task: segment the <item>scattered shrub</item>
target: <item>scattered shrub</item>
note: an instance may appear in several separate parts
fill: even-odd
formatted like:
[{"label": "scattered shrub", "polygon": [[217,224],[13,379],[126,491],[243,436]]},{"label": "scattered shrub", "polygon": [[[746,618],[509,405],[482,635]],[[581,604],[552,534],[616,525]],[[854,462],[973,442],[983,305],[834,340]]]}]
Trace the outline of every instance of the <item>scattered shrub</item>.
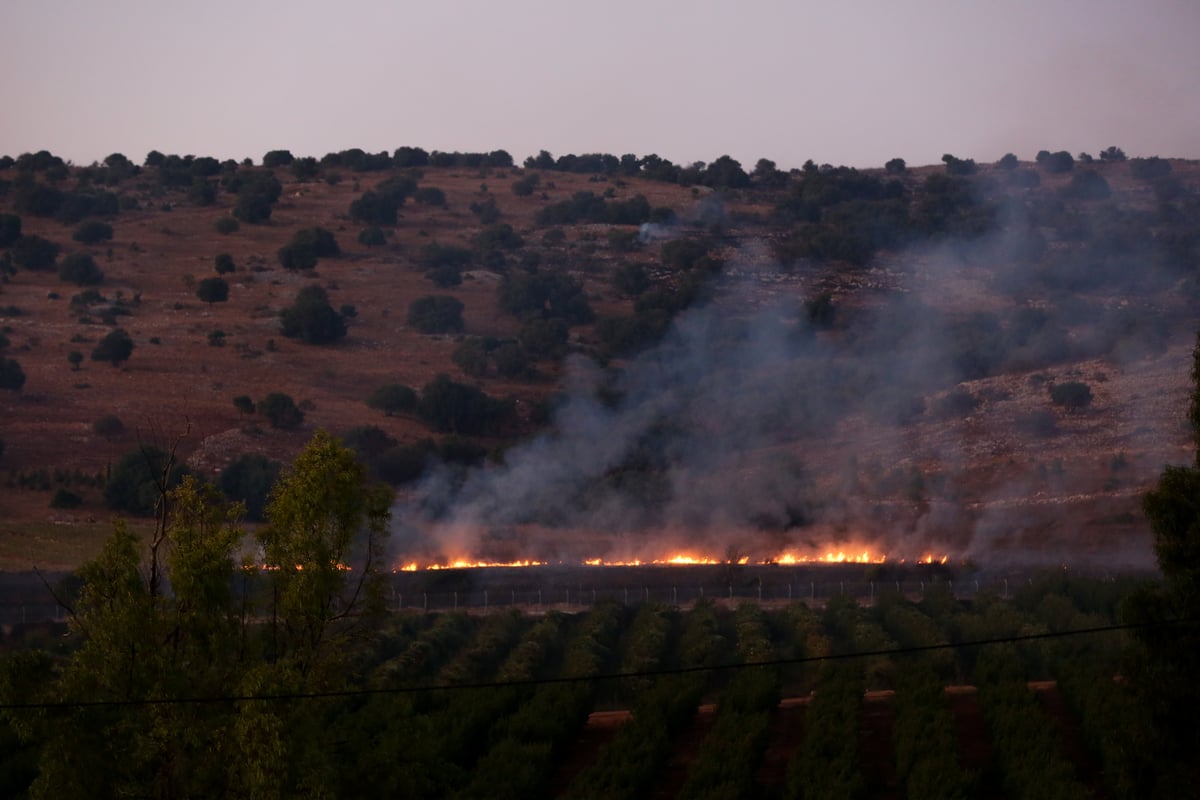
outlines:
[{"label": "scattered shrub", "polygon": [[58,267],[58,276],[61,280],[81,286],[92,286],[103,282],[105,276],[91,255],[86,253],[72,253],[63,258]]},{"label": "scattered shrub", "polygon": [[0,357],[0,389],[4,389],[18,391],[25,385],[26,377],[20,365],[16,360],[4,357]]},{"label": "scattered shrub", "polygon": [[462,315],[464,305],[458,299],[448,295],[431,295],[415,299],[409,306],[407,319],[408,323],[422,333],[427,334],[451,333],[463,330],[464,326]]},{"label": "scattered shrub", "polygon": [[110,224],[97,220],[91,220],[81,223],[72,234],[72,240],[85,244],[96,244],[106,241],[110,241],[113,237],[113,228]]},{"label": "scattered shrub", "polygon": [[91,359],[95,361],[108,361],[115,367],[130,357],[134,348],[134,344],[128,333],[123,328],[116,328],[105,336],[91,352]]},{"label": "scattered shrub", "polygon": [[313,285],[305,287],[299,291],[292,305],[281,312],[281,333],[290,338],[298,338],[309,344],[327,344],[336,342],[346,335],[346,326],[344,316],[333,308],[325,290],[319,286]]},{"label": "scattered shrub", "polygon": [[293,429],[299,426],[304,420],[304,413],[295,403],[292,397],[284,393],[278,392],[272,392],[258,403],[258,412],[265,417],[273,428],[282,429]]},{"label": "scattered shrub", "polygon": [[383,411],[387,417],[400,413],[411,413],[416,409],[418,398],[417,393],[410,387],[400,384],[386,384],[373,391],[366,401],[369,408]]},{"label": "scattered shrub", "polygon": [[79,508],[83,504],[83,500],[79,495],[64,488],[59,488],[55,493],[51,500],[50,505],[51,508],[62,510],[67,510]]},{"label": "scattered shrub", "polygon": [[111,439],[120,435],[125,431],[125,427],[122,421],[116,415],[108,414],[99,418],[93,423],[92,428],[94,433],[107,439]]},{"label": "scattered shrub", "polygon": [[198,283],[196,291],[196,296],[203,302],[210,304],[227,301],[229,296],[229,285],[223,278],[217,277],[204,278]]},{"label": "scattered shrub", "polygon": [[365,246],[372,247],[382,246],[386,244],[386,238],[383,230],[376,226],[371,226],[363,229],[359,233],[357,239],[359,243]]},{"label": "scattered shrub", "polygon": [[215,228],[217,232],[223,235],[231,234],[238,231],[240,227],[240,223],[236,218],[225,216],[217,219],[215,223]]},{"label": "scattered shrub", "polygon": [[1054,404],[1062,407],[1071,412],[1084,408],[1091,404],[1093,397],[1090,387],[1084,383],[1076,381],[1071,381],[1053,385],[1049,391],[1050,398]]}]

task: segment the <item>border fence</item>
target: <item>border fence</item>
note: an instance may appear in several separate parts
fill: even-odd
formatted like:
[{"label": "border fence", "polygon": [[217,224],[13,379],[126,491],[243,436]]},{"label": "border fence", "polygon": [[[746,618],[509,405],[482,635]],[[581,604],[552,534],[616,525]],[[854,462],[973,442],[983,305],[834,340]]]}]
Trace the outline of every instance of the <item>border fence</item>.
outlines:
[{"label": "border fence", "polygon": [[[386,598],[388,610],[438,612],[459,610],[479,613],[513,607],[525,610],[581,610],[602,602],[633,604],[652,602],[687,607],[702,599],[734,604],[749,601],[777,605],[799,601],[819,607],[840,596],[867,605],[886,594],[898,594],[917,602],[933,591],[967,601],[981,594],[1007,599],[1049,573],[1045,568],[989,573],[935,565],[889,571],[846,565],[794,569],[768,566],[732,570],[711,567],[559,567],[487,568],[391,573]],[[0,626],[65,621],[69,610],[60,603],[63,574],[44,576],[28,573],[0,573]],[[1114,578],[1108,572],[1088,572],[1089,577]]]}]

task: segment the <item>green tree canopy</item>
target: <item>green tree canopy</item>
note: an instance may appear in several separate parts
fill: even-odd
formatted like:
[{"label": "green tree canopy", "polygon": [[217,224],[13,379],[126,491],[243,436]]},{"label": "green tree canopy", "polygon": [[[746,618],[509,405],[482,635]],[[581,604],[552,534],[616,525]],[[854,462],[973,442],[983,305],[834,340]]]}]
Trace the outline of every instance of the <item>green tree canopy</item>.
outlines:
[{"label": "green tree canopy", "polygon": [[292,429],[297,427],[304,421],[304,414],[290,395],[280,392],[271,392],[257,404],[258,413],[267,419],[272,427],[280,429]]},{"label": "green tree canopy", "polygon": [[1134,594],[1124,610],[1128,621],[1140,625],[1133,633],[1140,647],[1131,663],[1129,678],[1141,704],[1149,713],[1152,729],[1140,733],[1131,754],[1140,759],[1144,779],[1143,796],[1189,797],[1195,790],[1195,711],[1200,705],[1200,615],[1200,335],[1193,353],[1192,377],[1193,385],[1188,412],[1195,448],[1193,464],[1169,466],[1162,473],[1158,485],[1143,497],[1143,509],[1153,531],[1155,552],[1163,580]]},{"label": "green tree canopy", "polygon": [[1080,410],[1091,404],[1093,397],[1092,391],[1087,384],[1077,381],[1070,381],[1053,385],[1048,392],[1053,403],[1063,407],[1070,411]]},{"label": "green tree canopy", "polygon": [[196,293],[197,297],[202,301],[210,304],[220,302],[227,302],[229,295],[229,285],[223,278],[217,277],[204,278],[198,283]]},{"label": "green tree canopy", "polygon": [[276,482],[283,465],[258,453],[246,453],[236,458],[222,471],[219,482],[220,489],[227,498],[244,504],[246,519],[255,522],[263,521],[270,491]]},{"label": "green tree canopy", "polygon": [[109,361],[114,367],[129,359],[134,348],[134,344],[128,333],[123,328],[116,328],[105,335],[91,352],[91,359],[95,361]]},{"label": "green tree canopy", "polygon": [[26,379],[25,374],[19,363],[14,359],[4,357],[0,357],[0,389],[12,390],[14,391],[19,390],[24,386]]},{"label": "green tree canopy", "polygon": [[478,388],[455,382],[443,373],[423,388],[417,410],[421,418],[442,432],[472,436],[495,435],[501,432],[514,416],[512,402],[494,399]]},{"label": "green tree canopy", "polygon": [[113,468],[104,490],[105,503],[111,509],[139,516],[150,516],[154,514],[164,491],[177,485],[186,472],[182,466],[174,462],[166,451],[154,446],[143,446],[124,455]]},{"label": "green tree canopy", "polygon": [[108,241],[113,238],[113,228],[110,224],[97,220],[90,220],[82,223],[75,229],[72,235],[72,240],[85,244],[97,244],[101,242]]},{"label": "green tree canopy", "polygon": [[21,236],[22,223],[20,216],[13,214],[0,214],[0,248],[5,248],[9,247],[17,241]]},{"label": "green tree canopy", "polygon": [[[364,621],[363,610],[381,611],[384,570],[382,552],[392,495],[389,489],[369,484],[364,466],[357,460],[354,452],[320,429],[284,474],[272,493],[267,510],[268,524],[257,535],[266,562],[281,566],[269,575],[276,607],[272,615],[273,640],[278,643],[275,658],[283,660],[299,674],[323,683],[339,680],[333,668],[341,662],[354,628]],[[347,623],[335,630],[335,622]]]},{"label": "green tree canopy", "polygon": [[408,324],[425,334],[453,333],[463,330],[464,325],[462,314],[464,307],[463,303],[455,297],[447,295],[431,295],[415,299],[409,306],[407,318]]},{"label": "green tree canopy", "polygon": [[307,344],[330,344],[338,341],[344,337],[347,331],[344,315],[331,306],[327,292],[321,286],[311,285],[303,288],[298,292],[292,305],[281,311],[281,331],[283,335],[292,338],[298,338]]},{"label": "green tree canopy", "polygon": [[61,280],[81,286],[92,286],[103,282],[105,276],[91,255],[87,253],[71,253],[63,258],[58,267],[58,276]]},{"label": "green tree canopy", "polygon": [[417,393],[410,387],[400,384],[386,384],[373,391],[367,399],[367,404],[370,408],[383,411],[388,417],[399,413],[410,413],[415,410],[418,399]]},{"label": "green tree canopy", "polygon": [[10,250],[13,262],[16,266],[33,271],[46,270],[52,268],[60,251],[60,246],[51,241],[35,235],[23,235],[14,242]]}]

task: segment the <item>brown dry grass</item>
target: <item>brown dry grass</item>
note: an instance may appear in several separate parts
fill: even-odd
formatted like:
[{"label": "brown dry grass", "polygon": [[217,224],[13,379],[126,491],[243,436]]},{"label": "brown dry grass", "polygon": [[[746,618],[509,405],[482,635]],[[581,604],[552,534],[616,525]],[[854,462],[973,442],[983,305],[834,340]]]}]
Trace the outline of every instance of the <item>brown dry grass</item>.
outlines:
[{"label": "brown dry grass", "polygon": [[[361,226],[347,219],[350,202],[385,176],[344,174],[340,183],[296,182],[280,170],[285,189],[268,225],[245,225],[228,237],[216,234],[213,221],[231,211],[233,198],[221,192],[215,207],[193,207],[157,189],[151,170],[117,189],[137,196],[144,210],[123,212],[113,220],[116,235],[110,246],[91,248],[107,277],[101,289],[108,298],[141,296],[132,316],[118,319],[137,343],[131,360],[118,368],[86,359],[80,371],[71,370],[66,357],[74,349],[87,354],[109,327],[81,321],[67,306],[74,289],[52,274],[20,271],[2,286],[0,305],[19,307],[22,314],[5,319],[14,356],[28,374],[24,391],[0,393],[6,447],[0,466],[0,569],[36,563],[68,566],[96,551],[109,519],[96,489],[84,490],[85,507],[65,515],[48,508],[51,493],[11,488],[3,475],[39,469],[101,473],[139,443],[164,444],[181,436],[181,451],[195,467],[213,475],[241,453],[256,452],[287,461],[319,426],[338,431],[373,423],[403,442],[430,435],[416,420],[383,416],[363,403],[370,390],[393,381],[419,387],[442,371],[464,380],[450,360],[455,338],[421,336],[404,323],[409,302],[437,290],[422,275],[416,256],[426,243],[465,244],[481,227],[469,208],[487,184],[508,223],[534,243],[542,239],[533,217],[546,202],[567,199],[574,191],[613,188],[618,199],[644,193],[652,205],[687,209],[703,191],[641,180],[594,183],[583,175],[545,173],[538,195],[519,199],[507,188],[522,170],[426,169],[421,184],[445,191],[446,209],[407,203],[394,236],[383,248],[366,248],[355,241]],[[1092,537],[1146,537],[1136,498],[1164,462],[1186,459],[1188,438],[1180,420],[1188,389],[1187,367],[1191,341],[1180,340],[1164,354],[1121,367],[1096,361],[1053,369],[1056,379],[1088,378],[1098,396],[1084,414],[1060,417],[1060,433],[1040,441],[1018,432],[1014,423],[1021,413],[1045,401],[1024,374],[1000,376],[970,386],[986,402],[967,418],[945,422],[924,421],[897,432],[851,419],[820,442],[804,445],[814,463],[839,466],[852,447],[861,461],[953,474],[968,509],[981,513],[1021,506],[1039,510],[1018,534],[1035,538],[1071,515]],[[948,309],[990,308],[1001,302],[969,269],[953,273],[908,262],[903,277],[886,254],[875,269],[837,276],[827,271],[783,277],[755,272],[766,261],[768,228],[751,222],[733,224],[734,269],[756,285],[756,299],[805,296],[815,289],[835,288],[846,307],[871,303],[880,291],[907,280]],[[344,343],[325,347],[303,345],[278,334],[278,312],[309,282],[327,287],[334,305],[355,304],[358,314]],[[628,308],[608,287],[608,269],[622,257],[653,262],[653,248],[635,256],[616,256],[606,247],[606,226],[567,226],[565,250],[599,314]],[[465,303],[468,335],[512,335],[518,324],[496,306],[496,275],[477,270],[451,292]],[[230,402],[238,394],[260,399],[271,391],[284,391],[309,408],[303,429],[291,432],[247,425]],[[345,255],[321,261],[314,272],[296,273],[279,268],[274,254],[298,228],[317,225],[333,230]],[[228,303],[205,305],[194,294],[195,282],[214,274],[213,257],[228,251],[237,263]],[[543,366],[544,380],[518,383],[489,376],[483,385],[494,396],[514,395],[521,410],[556,389],[557,371]],[[1092,492],[1028,483],[1034,463],[1058,462]],[[84,249],[70,240],[72,227],[22,214],[23,230],[62,243],[67,251]],[[1104,174],[1133,204],[1148,205],[1154,196],[1128,180],[1126,165],[1106,165]],[[92,433],[92,422],[108,413],[123,419],[128,432],[109,441]],[[770,205],[734,197],[727,203],[736,220],[765,215]],[[1176,162],[1174,174],[1189,184],[1200,182],[1200,165]],[[1134,466],[1113,484],[1110,463],[1118,451]],[[228,334],[225,347],[209,346],[207,336],[216,329]],[[907,507],[896,518],[909,525],[921,509]],[[1044,185],[1067,182],[1070,176],[1045,176]],[[946,464],[943,453],[958,449],[960,461]],[[585,343],[593,333],[584,327],[575,334]],[[0,199],[0,211],[11,211],[11,199]]]}]

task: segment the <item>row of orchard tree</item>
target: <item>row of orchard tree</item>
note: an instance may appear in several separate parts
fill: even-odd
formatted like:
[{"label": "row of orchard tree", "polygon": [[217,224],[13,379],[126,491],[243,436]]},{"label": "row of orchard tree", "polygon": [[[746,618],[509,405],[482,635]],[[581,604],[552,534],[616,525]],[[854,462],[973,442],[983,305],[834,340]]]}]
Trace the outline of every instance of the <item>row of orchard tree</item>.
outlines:
[{"label": "row of orchard tree", "polygon": [[[190,482],[175,493],[176,521],[156,594],[153,572],[142,572],[128,533],[118,532],[103,556],[86,568],[73,631],[84,639],[65,652],[20,652],[4,659],[4,793],[13,796],[444,797],[637,798],[668,794],[688,798],[908,796],[966,798],[998,785],[1007,796],[1084,797],[1097,790],[1111,797],[1172,796],[1170,753],[1157,749],[1151,709],[1129,683],[1115,681],[1130,643],[1123,631],[978,646],[973,642],[1111,626],[1130,585],[1052,576],[1010,600],[986,596],[968,604],[936,591],[918,603],[890,594],[868,608],[844,598],[817,610],[798,603],[771,611],[751,602],[731,609],[705,600],[686,610],[663,604],[599,604],[584,614],[452,613],[343,618],[358,580],[345,570],[322,568],[346,556],[339,541],[347,519],[338,508],[322,511],[319,485],[350,463],[322,444],[307,451],[274,498],[272,528],[259,537],[264,554],[309,568],[267,570],[257,593],[230,592],[229,572],[251,581],[226,552],[236,533]],[[961,738],[946,686],[969,685],[975,689],[991,759],[980,760]],[[1084,759],[1066,749],[1062,732],[1027,682],[1055,679],[1087,750]],[[631,708],[631,718],[582,761],[579,743],[590,711]],[[864,731],[866,691],[893,690],[884,702],[892,722],[890,738],[872,741]],[[768,747],[788,741],[781,768],[766,765]],[[783,697],[803,697],[800,716],[781,711]]]},{"label": "row of orchard tree", "polygon": [[[168,491],[169,459],[160,478],[152,535],[143,542],[119,524],[100,555],[80,569],[67,640],[6,653],[0,664],[0,792],[13,797],[528,797],[649,797],[664,789],[702,698],[716,701],[715,720],[688,760],[676,793],[686,798],[865,797],[891,791],[910,797],[970,797],[997,785],[1009,796],[1084,797],[1096,790],[1113,797],[1187,796],[1196,779],[1194,719],[1200,651],[1200,464],[1170,467],[1145,502],[1163,575],[1156,586],[1072,581],[1059,574],[1010,600],[982,595],[967,603],[935,590],[918,603],[883,594],[870,609],[842,597],[818,611],[798,603],[774,612],[750,604],[731,611],[703,601],[687,612],[665,606],[599,604],[583,615],[382,614],[382,556],[391,493],[372,484],[352,450],[320,431],[272,489],[266,523],[249,542],[238,522],[242,511],[191,478]],[[633,708],[633,718],[584,768],[568,775],[561,770],[593,709]],[[963,747],[944,686],[974,685],[992,758],[980,762]],[[809,697],[782,780],[763,780],[765,749],[780,732],[780,698]],[[885,754],[868,757],[862,732],[865,689],[889,689],[893,735]],[[1086,756],[1070,755],[1054,719],[1043,710],[1028,682],[1054,679],[1077,726]],[[1190,420],[1200,439],[1200,347],[1196,348]]]}]

